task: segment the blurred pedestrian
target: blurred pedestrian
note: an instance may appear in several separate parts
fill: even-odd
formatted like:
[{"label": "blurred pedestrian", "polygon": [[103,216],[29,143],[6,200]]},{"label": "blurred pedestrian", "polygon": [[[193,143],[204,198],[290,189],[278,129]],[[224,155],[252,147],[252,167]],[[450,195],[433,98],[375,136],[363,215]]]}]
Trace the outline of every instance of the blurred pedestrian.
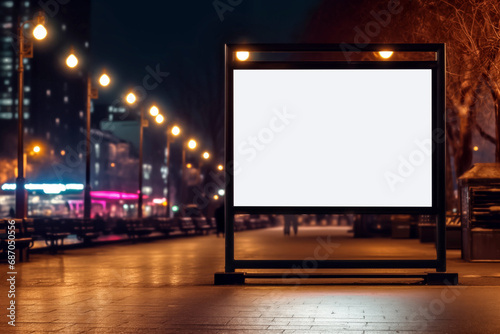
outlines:
[{"label": "blurred pedestrian", "polygon": [[297,235],[298,231],[298,219],[296,215],[284,215],[284,235],[290,235],[290,230],[292,226],[294,233],[294,235]]},{"label": "blurred pedestrian", "polygon": [[292,225],[295,237],[297,235],[298,231],[298,217],[295,215],[293,215],[292,218]]},{"label": "blurred pedestrian", "polygon": [[220,233],[221,233],[223,238],[224,237],[225,231],[225,210],[224,203],[220,203],[222,204],[217,208],[216,208],[214,212],[214,216],[216,221],[216,232],[218,238]]},{"label": "blurred pedestrian", "polygon": [[290,220],[289,215],[284,215],[284,234],[285,236],[290,235],[290,231],[291,219]]}]

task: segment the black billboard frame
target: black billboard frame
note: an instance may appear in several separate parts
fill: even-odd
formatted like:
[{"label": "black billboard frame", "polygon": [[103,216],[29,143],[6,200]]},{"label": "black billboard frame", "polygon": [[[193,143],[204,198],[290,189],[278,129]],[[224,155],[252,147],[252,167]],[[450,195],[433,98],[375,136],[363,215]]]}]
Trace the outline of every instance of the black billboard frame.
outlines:
[{"label": "black billboard frame", "polygon": [[[375,52],[389,50],[396,52],[435,52],[434,61],[348,61],[266,61],[240,61],[236,59],[236,51],[273,53],[328,52],[344,52],[346,47],[341,44],[225,44],[225,175],[226,179],[225,206],[225,273],[215,273],[215,284],[244,284],[245,277],[253,277],[243,272],[236,272],[236,269],[287,269],[301,265],[302,260],[235,260],[234,255],[234,215],[241,213],[257,213],[296,214],[319,213],[337,214],[342,213],[383,214],[419,214],[436,215],[436,259],[428,260],[324,260],[318,261],[318,268],[325,269],[411,269],[435,269],[438,275],[424,281],[458,283],[458,276],[454,274],[446,274],[445,201],[445,141],[433,140],[432,165],[432,207],[234,207],[233,161],[233,70],[238,69],[411,69],[432,69],[432,132],[439,131],[445,136],[445,85],[446,51],[445,44],[435,44],[368,44],[361,47],[360,52]],[[253,275],[255,277],[263,277],[272,278],[272,274],[265,276]]]}]

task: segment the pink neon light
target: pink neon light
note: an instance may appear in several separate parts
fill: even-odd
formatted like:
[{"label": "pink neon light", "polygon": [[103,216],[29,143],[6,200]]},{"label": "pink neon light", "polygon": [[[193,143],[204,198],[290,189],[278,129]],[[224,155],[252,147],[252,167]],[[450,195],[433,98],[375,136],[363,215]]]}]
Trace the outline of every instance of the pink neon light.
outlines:
[{"label": "pink neon light", "polygon": [[91,197],[97,198],[114,199],[138,199],[138,195],[137,194],[125,193],[110,191],[91,191]]}]

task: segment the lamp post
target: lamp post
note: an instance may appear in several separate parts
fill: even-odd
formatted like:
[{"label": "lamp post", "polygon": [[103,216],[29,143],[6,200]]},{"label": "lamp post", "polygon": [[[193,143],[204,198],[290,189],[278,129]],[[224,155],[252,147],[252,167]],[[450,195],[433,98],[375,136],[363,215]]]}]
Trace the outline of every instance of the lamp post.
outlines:
[{"label": "lamp post", "polygon": [[182,168],[181,189],[181,202],[185,201],[184,200],[186,189],[185,191],[186,185],[186,181],[188,180],[185,180],[186,176],[186,146],[191,150],[195,149],[197,145],[197,143],[194,139],[190,139],[187,143],[186,145],[183,145],[182,150]]},{"label": "lamp post", "polygon": [[[143,201],[143,193],[142,189],[143,179],[143,128],[148,126],[148,122],[144,117],[144,106],[142,103],[140,106],[140,112],[139,135],[139,161],[138,184],[138,218],[142,219],[143,215],[143,209],[142,211]],[[154,105],[149,108],[150,115],[154,116],[157,123],[161,123],[164,121],[164,117],[159,113],[159,109]],[[132,92],[127,94],[126,99],[126,103],[133,105],[137,100],[136,96]]]},{"label": "lamp post", "polygon": [[47,31],[43,25],[45,21],[43,14],[40,12],[34,21],[30,21],[20,22],[18,29],[19,44],[18,61],[18,173],[16,181],[16,218],[22,219],[26,217],[27,201],[25,189],[24,164],[24,143],[23,122],[24,82],[24,58],[33,58],[33,45],[32,41],[28,39],[28,45],[25,46],[24,28],[28,24],[37,24],[33,30],[33,35],[37,40],[41,40],[45,38],[47,34]]},{"label": "lamp post", "polygon": [[171,181],[170,159],[170,145],[171,141],[169,137],[171,133],[175,138],[179,135],[181,131],[179,127],[175,125],[176,126],[173,126],[169,132],[167,128],[167,150],[166,155],[167,155],[166,159],[167,173],[166,183],[167,193],[167,200],[166,217],[168,218],[170,217],[171,205],[171,192],[169,188]]},{"label": "lamp post", "polygon": [[33,146],[32,149],[24,152],[23,153],[23,162],[25,167],[26,167],[23,171],[23,178],[26,178],[26,172],[28,165],[28,155],[31,156],[38,155],[41,151],[41,147],[37,145]]},{"label": "lamp post", "polygon": [[[90,74],[87,75],[86,90],[86,152],[85,175],[84,202],[84,219],[88,221],[91,217],[91,156],[90,158],[91,151],[90,147],[91,143],[90,141],[91,127],[91,100],[99,98],[97,89],[92,86],[92,80]],[[78,64],[78,58],[72,53],[66,58],[66,65],[71,68],[75,68]],[[104,87],[108,86],[110,82],[110,77],[104,73],[100,76],[99,81],[100,85]]]},{"label": "lamp post", "polygon": [[[170,135],[177,137],[181,132],[180,128],[176,125],[170,127],[172,128],[167,127],[166,138],[166,160],[167,174],[166,181],[167,197],[166,214],[167,219],[170,217],[171,204],[171,193],[169,189],[171,177],[170,168],[170,146],[171,142]],[[150,114],[155,117],[155,121],[160,124],[163,123],[164,119],[163,115],[160,114],[158,108],[154,106],[150,108]]]}]

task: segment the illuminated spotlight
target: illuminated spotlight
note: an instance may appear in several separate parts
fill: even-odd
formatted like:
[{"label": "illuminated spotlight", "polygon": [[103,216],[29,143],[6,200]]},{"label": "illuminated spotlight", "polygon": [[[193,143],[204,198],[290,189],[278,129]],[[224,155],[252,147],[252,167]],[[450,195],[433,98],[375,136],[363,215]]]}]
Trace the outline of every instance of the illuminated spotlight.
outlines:
[{"label": "illuminated spotlight", "polygon": [[214,200],[218,200],[219,198],[219,196],[218,195],[214,195],[213,198]]},{"label": "illuminated spotlight", "polygon": [[41,24],[39,24],[34,28],[33,33],[34,37],[38,40],[40,40],[44,39],[47,35],[47,29]]},{"label": "illuminated spotlight", "polygon": [[61,150],[61,153],[60,151],[61,156],[65,156],[66,153],[65,150]]},{"label": "illuminated spotlight", "polygon": [[131,93],[127,94],[126,98],[126,102],[130,104],[132,104],[136,102],[136,98],[135,94]]},{"label": "illuminated spotlight", "polygon": [[241,61],[246,61],[249,57],[249,52],[247,51],[240,51],[236,52],[236,58]]},{"label": "illuminated spotlight", "polygon": [[208,152],[204,152],[202,156],[203,156],[204,159],[207,159],[211,156],[210,155]]},{"label": "illuminated spotlight", "polygon": [[33,152],[38,153],[42,150],[41,149],[40,146],[36,146],[33,148]]},{"label": "illuminated spotlight", "polygon": [[473,150],[474,148],[474,151],[478,151],[479,150],[478,146],[474,146]]},{"label": "illuminated spotlight", "polygon": [[217,167],[219,171],[222,171],[223,169],[223,165],[218,165],[218,167]]},{"label": "illuminated spotlight", "polygon": [[159,111],[158,107],[157,107],[153,105],[150,109],[149,111],[151,116],[155,117],[155,116],[159,115]]},{"label": "illuminated spotlight", "polygon": [[101,86],[105,87],[109,85],[111,80],[110,81],[110,77],[106,74],[102,74],[99,79],[99,82]]},{"label": "illuminated spotlight", "polygon": [[174,212],[178,212],[179,211],[179,207],[177,205],[173,205],[175,206],[172,206],[172,211]]},{"label": "illuminated spotlight", "polygon": [[192,164],[191,163],[187,163],[189,164],[186,164],[186,167],[189,168],[187,169],[192,168]]},{"label": "illuminated spotlight", "polygon": [[220,189],[219,188],[218,193],[220,196],[224,196],[225,194],[225,190],[224,189]]},{"label": "illuminated spotlight", "polygon": [[66,62],[67,66],[71,68],[73,68],[77,66],[78,65],[78,61],[77,57],[73,54],[71,54],[67,57]]},{"label": "illuminated spotlight", "polygon": [[390,58],[393,54],[393,51],[379,51],[379,55],[383,58],[386,59]]}]

